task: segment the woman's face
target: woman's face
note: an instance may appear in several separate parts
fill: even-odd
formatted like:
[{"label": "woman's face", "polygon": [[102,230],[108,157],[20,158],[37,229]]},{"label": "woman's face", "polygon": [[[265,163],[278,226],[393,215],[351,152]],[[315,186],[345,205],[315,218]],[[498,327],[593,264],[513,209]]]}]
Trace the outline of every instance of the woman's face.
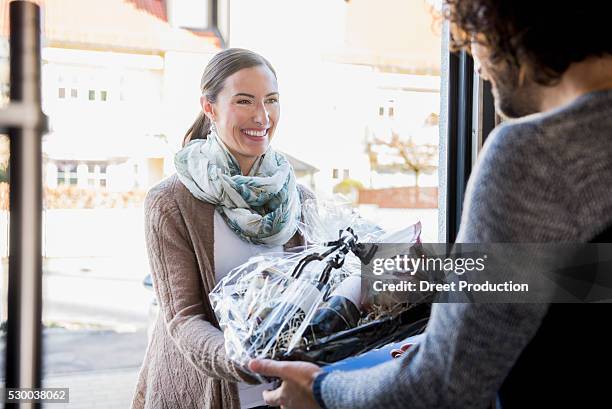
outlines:
[{"label": "woman's face", "polygon": [[216,102],[212,104],[203,97],[201,101],[204,112],[214,122],[220,138],[239,162],[243,174],[247,174],[258,156],[265,152],[272,138],[280,116],[279,96],[277,82],[273,73],[264,65],[243,69],[225,79],[222,91],[218,94]]}]

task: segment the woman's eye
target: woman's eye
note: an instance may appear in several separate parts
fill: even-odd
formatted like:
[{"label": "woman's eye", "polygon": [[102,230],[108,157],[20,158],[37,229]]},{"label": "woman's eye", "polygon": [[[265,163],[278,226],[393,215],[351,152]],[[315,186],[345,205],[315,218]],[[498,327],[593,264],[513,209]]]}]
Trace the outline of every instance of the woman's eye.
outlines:
[{"label": "woman's eye", "polygon": [[243,100],[238,100],[237,103],[240,104],[250,104],[250,100],[242,99]]},{"label": "woman's eye", "polygon": [[278,103],[278,99],[276,98],[271,98],[266,101],[269,103]]}]

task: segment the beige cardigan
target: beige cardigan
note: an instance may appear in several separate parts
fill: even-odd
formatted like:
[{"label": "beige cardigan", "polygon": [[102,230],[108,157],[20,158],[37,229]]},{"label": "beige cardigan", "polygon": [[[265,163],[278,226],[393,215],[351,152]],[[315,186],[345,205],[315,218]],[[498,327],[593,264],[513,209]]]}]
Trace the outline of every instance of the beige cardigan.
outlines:
[{"label": "beige cardigan", "polygon": [[[145,201],[145,227],[147,246],[154,287],[160,309],[138,378],[132,408],[166,408],[239,409],[240,405],[236,381],[253,383],[251,378],[230,361],[226,355],[223,336],[209,301],[208,295],[215,285],[214,262],[214,205],[195,199],[175,175],[162,181],[149,192]],[[297,234],[285,245],[285,249],[303,244],[303,238]],[[300,194],[303,200],[312,197],[311,193],[300,187]]]}]

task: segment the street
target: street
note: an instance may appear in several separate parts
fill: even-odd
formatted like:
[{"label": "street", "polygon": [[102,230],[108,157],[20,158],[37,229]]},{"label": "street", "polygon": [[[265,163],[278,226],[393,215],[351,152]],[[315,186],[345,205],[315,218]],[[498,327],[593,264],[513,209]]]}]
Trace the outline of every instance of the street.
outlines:
[{"label": "street", "polygon": [[[142,281],[147,270],[143,260],[88,258],[45,259],[43,279],[43,371],[43,387],[68,387],[70,391],[70,404],[49,404],[49,408],[124,408],[129,406],[147,344],[147,329],[152,292],[143,288]],[[0,341],[0,367],[4,368],[6,339],[3,332]],[[6,275],[3,281],[3,293],[6,298]],[[3,271],[8,271],[5,264]]]}]

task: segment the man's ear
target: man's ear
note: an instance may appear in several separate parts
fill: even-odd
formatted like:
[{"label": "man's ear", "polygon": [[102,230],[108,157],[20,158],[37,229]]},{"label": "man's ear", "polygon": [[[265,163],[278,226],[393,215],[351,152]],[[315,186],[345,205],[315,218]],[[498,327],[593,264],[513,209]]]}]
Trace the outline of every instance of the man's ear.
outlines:
[{"label": "man's ear", "polygon": [[215,121],[215,117],[214,108],[213,104],[204,96],[201,96],[200,101],[202,108],[202,109],[205,114],[211,121]]}]

